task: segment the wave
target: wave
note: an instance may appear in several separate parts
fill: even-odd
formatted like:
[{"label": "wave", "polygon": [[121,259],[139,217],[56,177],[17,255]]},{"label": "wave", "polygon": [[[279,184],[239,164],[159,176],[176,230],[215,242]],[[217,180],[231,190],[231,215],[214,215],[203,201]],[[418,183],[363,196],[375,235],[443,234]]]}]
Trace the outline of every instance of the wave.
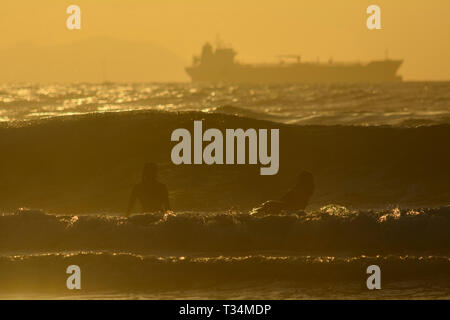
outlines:
[{"label": "wave", "polygon": [[136,215],[129,218],[103,215],[83,215],[75,216],[46,214],[40,211],[20,210],[14,214],[1,215],[0,220],[0,252],[58,252],[70,250],[115,250],[127,252],[169,253],[205,253],[214,254],[244,252],[280,252],[308,254],[319,254],[353,253],[360,254],[409,253],[450,254],[450,207],[430,208],[409,210],[403,209],[385,210],[353,211],[337,206],[326,206],[320,210],[307,213],[301,212],[285,215],[272,215],[256,217],[247,213],[186,213],[148,214]]},{"label": "wave", "polygon": [[81,268],[82,289],[84,293],[95,291],[118,291],[177,290],[213,288],[236,285],[245,288],[257,284],[261,286],[274,282],[279,289],[285,282],[292,287],[325,286],[347,285],[354,283],[359,284],[360,290],[365,290],[366,268],[374,264],[380,266],[383,273],[383,288],[389,288],[393,283],[404,282],[425,283],[429,286],[437,283],[444,287],[450,283],[450,258],[446,256],[357,256],[345,257],[323,256],[273,256],[263,255],[203,257],[177,256],[145,256],[133,254],[115,254],[99,252],[85,252],[68,254],[47,254],[23,256],[19,255],[0,257],[0,279],[3,289],[10,293],[16,291],[27,292],[34,290],[39,292],[58,291],[67,291],[66,284],[67,275],[64,270],[70,265],[77,265]]},{"label": "wave", "polygon": [[[303,126],[289,125],[231,115],[191,112],[134,111],[84,115],[23,122],[3,123],[0,127],[0,149],[3,155],[0,159],[0,209],[10,212],[21,206],[69,213],[104,212],[124,212],[132,185],[139,181],[143,164],[149,160],[159,163],[161,180],[168,186],[173,207],[179,210],[221,210],[233,207],[251,208],[266,200],[278,198],[291,187],[298,172],[304,168],[315,175],[317,190],[310,205],[315,208],[331,203],[362,208],[436,206],[449,205],[450,199],[449,180],[450,149],[446,147],[450,138],[450,125],[430,126],[410,128],[384,127]],[[280,170],[276,176],[260,176],[259,165],[174,165],[169,158],[174,143],[170,140],[171,132],[178,128],[192,129],[194,120],[203,120],[204,129],[212,127],[223,131],[227,128],[280,128]]]},{"label": "wave", "polygon": [[9,121],[32,119],[39,119],[51,116],[101,112],[108,110],[128,110],[151,109],[170,111],[208,111],[247,116],[284,123],[291,123],[321,125],[386,125],[405,126],[449,124],[449,82],[407,82],[391,84],[348,84],[248,85],[193,84],[183,83],[140,83],[128,84],[124,83],[90,84],[85,83],[73,84],[0,84],[0,114]]}]

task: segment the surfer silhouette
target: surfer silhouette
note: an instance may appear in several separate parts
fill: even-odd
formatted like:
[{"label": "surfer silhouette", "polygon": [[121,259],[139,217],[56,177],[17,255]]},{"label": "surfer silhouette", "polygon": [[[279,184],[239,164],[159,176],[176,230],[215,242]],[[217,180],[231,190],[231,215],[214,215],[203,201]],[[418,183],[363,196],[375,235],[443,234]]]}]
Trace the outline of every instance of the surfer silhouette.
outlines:
[{"label": "surfer silhouette", "polygon": [[130,215],[137,199],[140,203],[143,212],[165,211],[170,209],[167,186],[157,180],[157,175],[158,169],[156,163],[146,163],[142,175],[142,181],[135,185],[130,196],[126,217]]},{"label": "surfer silhouette", "polygon": [[265,202],[259,207],[254,209],[251,213],[252,215],[271,214],[278,214],[284,210],[304,210],[308,204],[310,199],[314,192],[315,187],[314,184],[314,179],[312,174],[306,171],[302,171],[298,176],[297,182],[293,188],[292,188],[278,200],[270,200]]}]

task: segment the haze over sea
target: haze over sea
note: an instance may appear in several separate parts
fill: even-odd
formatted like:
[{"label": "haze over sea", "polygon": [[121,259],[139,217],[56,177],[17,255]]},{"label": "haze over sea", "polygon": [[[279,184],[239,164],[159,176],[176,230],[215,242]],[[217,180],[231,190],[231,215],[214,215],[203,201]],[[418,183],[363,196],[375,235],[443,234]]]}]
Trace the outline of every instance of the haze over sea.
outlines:
[{"label": "haze over sea", "polygon": [[[450,298],[450,173],[447,166],[450,161],[450,82],[407,82],[391,84],[278,85],[245,85],[168,83],[40,84],[0,84],[0,210],[0,298],[249,298],[446,298]],[[259,166],[174,166],[170,160],[170,133],[177,128],[191,128],[194,120],[203,120],[205,128],[280,128],[280,173],[272,177],[260,177]],[[147,160],[159,163],[161,180],[168,185],[174,214],[142,214],[126,218],[122,217],[131,188],[138,181],[142,166]],[[307,210],[289,215],[258,217],[250,216],[247,212],[265,200],[276,198],[288,190],[300,169],[307,169],[315,175],[316,191]],[[80,265],[83,277],[83,291],[69,292],[65,286],[65,268],[71,264]],[[365,269],[372,264],[380,265],[382,272],[382,291],[367,291]]]}]

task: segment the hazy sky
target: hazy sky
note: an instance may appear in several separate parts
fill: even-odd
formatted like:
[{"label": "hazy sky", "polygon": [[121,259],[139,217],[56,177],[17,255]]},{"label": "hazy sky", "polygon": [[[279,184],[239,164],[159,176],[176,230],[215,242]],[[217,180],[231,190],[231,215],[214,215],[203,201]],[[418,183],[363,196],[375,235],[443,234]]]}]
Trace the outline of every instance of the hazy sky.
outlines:
[{"label": "hazy sky", "polygon": [[[0,50],[30,43],[40,46],[66,44],[95,37],[110,37],[122,40],[146,43],[166,49],[178,57],[182,65],[190,63],[192,55],[199,52],[202,44],[207,40],[214,42],[217,34],[227,43],[232,44],[238,53],[238,59],[245,62],[273,61],[277,54],[301,54],[304,60],[317,60],[326,61],[333,56],[333,61],[383,59],[387,49],[391,58],[402,58],[406,60],[399,73],[407,80],[450,80],[450,0],[340,0],[120,0],[1,0],[0,11]],[[78,31],[66,30],[66,8],[71,4],[80,5],[82,12],[82,29]],[[374,3],[381,7],[382,30],[369,31],[366,27],[366,7]],[[9,66],[20,65],[26,57],[18,57],[16,52],[0,62]],[[167,71],[166,79],[187,80],[182,69],[175,72],[173,68]],[[171,62],[166,59],[162,64]]]}]

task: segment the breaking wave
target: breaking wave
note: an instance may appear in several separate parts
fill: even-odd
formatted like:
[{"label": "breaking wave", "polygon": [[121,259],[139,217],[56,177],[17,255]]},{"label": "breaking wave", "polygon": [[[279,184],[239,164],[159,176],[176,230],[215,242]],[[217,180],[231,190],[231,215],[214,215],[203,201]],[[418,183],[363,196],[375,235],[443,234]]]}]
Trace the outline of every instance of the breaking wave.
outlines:
[{"label": "breaking wave", "polygon": [[289,215],[272,215],[257,217],[244,213],[191,213],[143,214],[130,217],[87,215],[74,216],[45,214],[39,211],[21,210],[14,214],[0,216],[0,252],[55,252],[79,250],[112,250],[126,252],[134,252],[176,254],[202,253],[213,254],[230,254],[242,252],[283,252],[299,254],[325,254],[348,253],[358,254],[405,253],[450,254],[450,207],[416,209],[372,210],[351,211],[343,207],[327,206],[317,211],[293,213]]}]

